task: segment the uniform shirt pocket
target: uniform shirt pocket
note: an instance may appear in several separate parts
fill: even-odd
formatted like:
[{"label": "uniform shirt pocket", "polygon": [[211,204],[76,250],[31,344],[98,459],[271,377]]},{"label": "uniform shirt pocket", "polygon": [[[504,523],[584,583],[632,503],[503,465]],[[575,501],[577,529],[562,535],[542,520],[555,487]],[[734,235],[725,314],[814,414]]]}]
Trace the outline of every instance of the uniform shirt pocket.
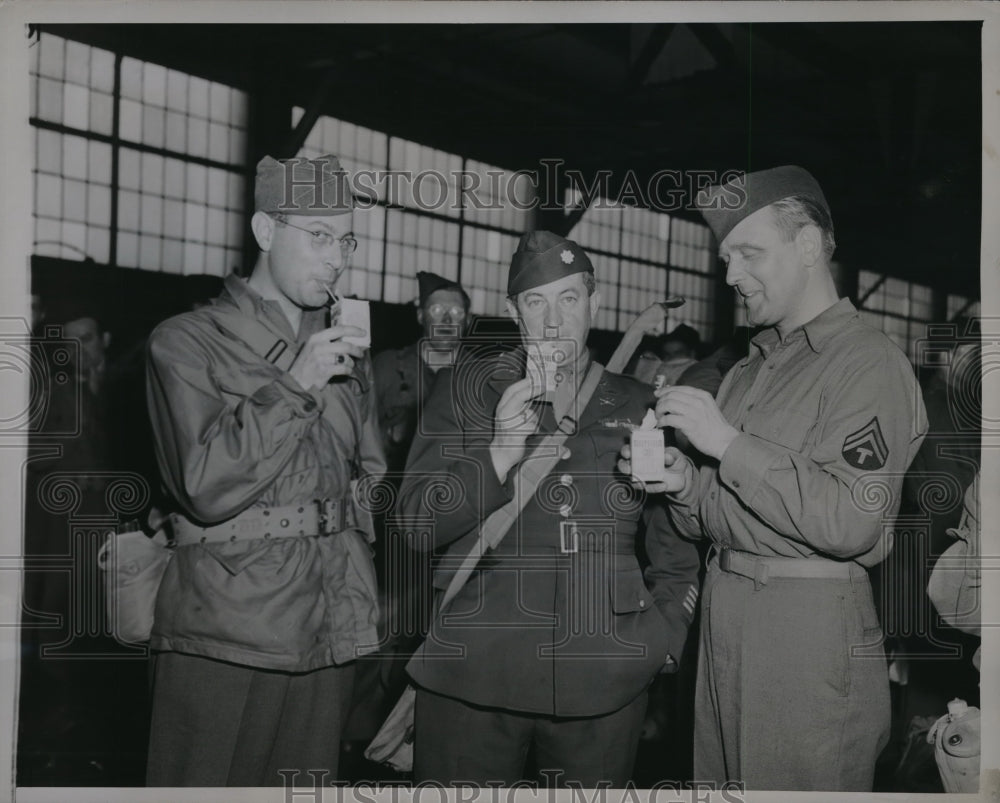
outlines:
[{"label": "uniform shirt pocket", "polygon": [[801,450],[815,424],[815,418],[803,414],[772,407],[752,410],[748,415],[742,429],[746,433],[796,452]]}]

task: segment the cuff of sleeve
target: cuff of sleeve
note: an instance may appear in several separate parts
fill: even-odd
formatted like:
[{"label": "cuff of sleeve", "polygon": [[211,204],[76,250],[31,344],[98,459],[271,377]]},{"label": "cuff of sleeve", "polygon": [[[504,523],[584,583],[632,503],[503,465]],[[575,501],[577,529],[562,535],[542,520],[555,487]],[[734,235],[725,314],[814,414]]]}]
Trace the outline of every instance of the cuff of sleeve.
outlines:
[{"label": "cuff of sleeve", "polygon": [[666,496],[671,506],[675,510],[674,515],[682,515],[685,519],[692,518],[697,519],[699,504],[697,484],[698,484],[698,473],[690,461],[685,467],[687,483],[684,490],[676,493],[667,493]]},{"label": "cuff of sleeve", "polygon": [[780,447],[770,445],[748,434],[742,433],[729,445],[720,463],[719,472],[719,479],[745,503],[749,504],[763,481],[765,472],[784,452]]},{"label": "cuff of sleeve", "polygon": [[689,629],[690,622],[680,616],[674,605],[670,604],[665,606],[659,606],[659,611],[667,625],[666,630],[669,656],[673,658],[674,663],[670,665],[665,664],[660,672],[669,673],[676,672],[682,658]]}]

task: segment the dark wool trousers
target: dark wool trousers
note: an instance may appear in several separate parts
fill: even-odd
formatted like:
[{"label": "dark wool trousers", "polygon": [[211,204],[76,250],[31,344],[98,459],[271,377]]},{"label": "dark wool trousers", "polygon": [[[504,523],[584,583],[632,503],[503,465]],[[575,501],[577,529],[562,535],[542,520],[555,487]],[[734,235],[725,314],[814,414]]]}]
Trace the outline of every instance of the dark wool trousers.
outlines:
[{"label": "dark wool trousers", "polygon": [[[152,720],[147,773],[147,786],[281,786],[287,783],[299,786],[328,785],[337,775],[341,733],[350,703],[354,672],[354,664],[299,673],[255,669],[206,658],[165,651],[154,655]],[[299,772],[299,776],[283,775],[278,771]]]}]

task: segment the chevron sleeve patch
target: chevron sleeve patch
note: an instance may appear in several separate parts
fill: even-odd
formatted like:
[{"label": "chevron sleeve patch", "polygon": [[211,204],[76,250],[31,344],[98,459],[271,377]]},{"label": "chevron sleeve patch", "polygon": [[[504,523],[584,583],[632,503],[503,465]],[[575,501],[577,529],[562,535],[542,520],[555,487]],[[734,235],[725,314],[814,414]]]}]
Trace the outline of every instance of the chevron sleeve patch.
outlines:
[{"label": "chevron sleeve patch", "polygon": [[848,464],[862,470],[876,470],[881,468],[885,465],[889,452],[877,416],[876,416],[860,429],[846,437],[842,449],[842,455]]}]

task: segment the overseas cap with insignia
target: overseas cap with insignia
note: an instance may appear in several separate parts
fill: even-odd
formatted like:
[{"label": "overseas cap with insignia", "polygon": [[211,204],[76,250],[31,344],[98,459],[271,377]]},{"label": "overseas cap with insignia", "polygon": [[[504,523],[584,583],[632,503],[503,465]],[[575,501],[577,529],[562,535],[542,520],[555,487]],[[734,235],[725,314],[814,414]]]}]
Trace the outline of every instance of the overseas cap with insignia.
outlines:
[{"label": "overseas cap with insignia", "polygon": [[468,296],[461,284],[457,282],[453,281],[432,272],[420,271],[415,275],[417,276],[419,291],[419,302],[421,306],[426,302],[430,295],[439,290],[454,290],[462,294],[468,302]]},{"label": "overseas cap with insignia", "polygon": [[534,231],[522,235],[512,259],[508,277],[508,296],[514,296],[526,290],[546,284],[572,274],[585,272],[594,273],[594,268],[586,253],[577,243],[547,231]]},{"label": "overseas cap with insignia", "polygon": [[255,186],[255,210],[273,214],[284,214],[318,216],[329,216],[347,213],[353,209],[354,203],[347,174],[341,166],[337,157],[327,154],[314,159],[296,158],[278,161],[267,155],[258,162]]},{"label": "overseas cap with insignia", "polygon": [[696,198],[696,204],[720,244],[737,224],[753,213],[777,201],[796,195],[809,197],[830,214],[829,206],[817,181],[809,172],[798,166],[788,165],[747,174],[720,185],[713,186],[700,192]]}]

